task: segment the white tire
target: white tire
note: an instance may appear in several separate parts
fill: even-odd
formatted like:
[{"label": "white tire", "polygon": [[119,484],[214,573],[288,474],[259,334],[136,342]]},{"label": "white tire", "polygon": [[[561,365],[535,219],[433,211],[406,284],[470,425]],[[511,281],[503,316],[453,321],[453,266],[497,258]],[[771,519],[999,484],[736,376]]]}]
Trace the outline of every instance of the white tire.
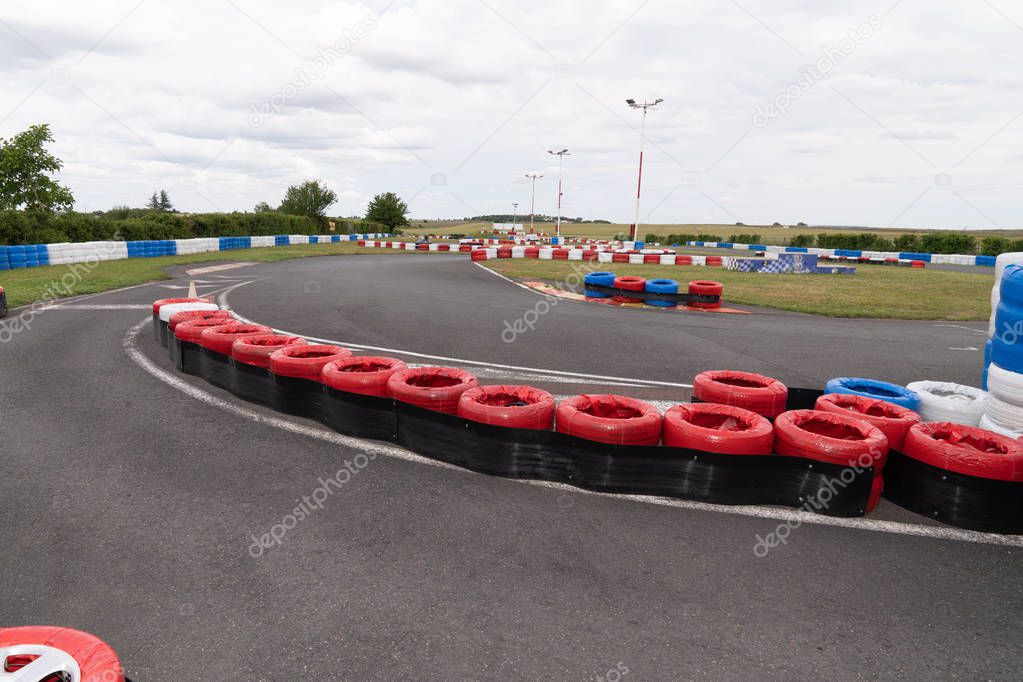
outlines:
[{"label": "white tire", "polygon": [[1015,430],[998,423],[986,414],[980,418],[979,427],[986,430],[1015,439],[1023,437],[1023,430]]},{"label": "white tire", "polygon": [[905,386],[919,395],[920,401],[917,411],[925,422],[948,422],[972,426],[977,426],[981,417],[984,413],[987,393],[980,389],[955,383],[930,381],[916,381]]},{"label": "white tire", "polygon": [[1002,428],[1020,432],[1023,435],[1023,407],[1008,403],[989,395],[986,407],[985,414],[988,421]]},{"label": "white tire", "polygon": [[992,362],[988,367],[988,391],[989,397],[993,397],[1010,404],[1023,407],[1023,374],[1009,371]]}]

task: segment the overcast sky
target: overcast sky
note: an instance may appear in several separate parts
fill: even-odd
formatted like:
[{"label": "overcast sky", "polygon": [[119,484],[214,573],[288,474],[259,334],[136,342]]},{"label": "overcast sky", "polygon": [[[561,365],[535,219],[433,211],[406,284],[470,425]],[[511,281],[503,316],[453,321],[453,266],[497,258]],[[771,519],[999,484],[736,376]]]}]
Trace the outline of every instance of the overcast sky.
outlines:
[{"label": "overcast sky", "polygon": [[287,185],[319,177],[341,197],[331,214],[360,215],[371,195],[397,191],[418,218],[456,217],[530,210],[529,172],[545,175],[536,185],[537,212],[553,213],[558,169],[545,149],[567,148],[563,215],[633,222],[641,116],[624,99],[665,99],[648,117],[641,220],[645,223],[795,223],[916,227],[1023,227],[1023,7],[1018,0],[690,0],[563,1],[439,0],[356,3],[253,0],[4,1],[0,9],[0,136],[8,137],[34,123],[49,122],[79,211],[142,205],[154,189],[165,188],[179,210],[194,211],[250,210],[258,200],[278,204]]}]

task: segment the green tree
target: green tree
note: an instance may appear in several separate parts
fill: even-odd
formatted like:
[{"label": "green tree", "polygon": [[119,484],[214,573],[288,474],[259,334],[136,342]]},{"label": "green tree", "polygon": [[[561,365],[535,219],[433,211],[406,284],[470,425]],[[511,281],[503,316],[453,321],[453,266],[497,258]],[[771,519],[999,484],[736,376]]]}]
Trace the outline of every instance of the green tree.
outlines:
[{"label": "green tree", "polygon": [[366,222],[379,223],[391,228],[407,225],[408,205],[392,192],[386,192],[375,196],[368,206],[365,217]]},{"label": "green tree", "polygon": [[266,201],[261,201],[256,204],[254,208],[254,213],[263,213],[275,211]]},{"label": "green tree", "polygon": [[48,174],[58,172],[62,167],[62,162],[45,149],[45,144],[54,140],[47,123],[33,126],[9,139],[0,138],[0,209],[11,209],[24,208],[49,211],[70,211],[75,203],[70,189],[54,181]]},{"label": "green tree", "polygon": [[147,209],[155,211],[160,211],[160,201],[157,192],[154,191],[149,201],[146,206]]},{"label": "green tree", "polygon": [[281,213],[292,215],[306,216],[320,221],[324,220],[326,209],[337,201],[337,196],[335,192],[321,185],[318,180],[307,180],[301,184],[290,186],[287,190],[279,209]]},{"label": "green tree", "polygon": [[170,202],[169,197],[166,191],[161,189],[159,196],[159,210],[161,211],[168,212],[173,210],[173,206]]}]

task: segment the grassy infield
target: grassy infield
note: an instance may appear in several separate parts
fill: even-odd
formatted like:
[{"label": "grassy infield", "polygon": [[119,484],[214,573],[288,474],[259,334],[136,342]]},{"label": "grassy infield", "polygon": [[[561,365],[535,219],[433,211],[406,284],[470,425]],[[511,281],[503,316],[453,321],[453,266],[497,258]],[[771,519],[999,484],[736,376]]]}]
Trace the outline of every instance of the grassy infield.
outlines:
[{"label": "grassy infield", "polygon": [[[716,268],[678,266],[602,264],[599,269],[608,269],[622,275],[675,279],[683,283],[693,279],[710,278],[724,283],[726,302],[769,307],[792,311],[832,316],[938,320],[979,320],[988,318],[992,274],[986,270],[971,273],[878,266],[858,266],[856,275],[767,275],[732,272]],[[411,252],[359,248],[353,242],[250,249],[231,254],[219,252],[192,255],[104,262],[89,271],[79,267],[81,278],[73,287],[73,295],[93,293],[144,282],[168,278],[163,269],[169,266],[227,260],[268,262],[309,256],[384,253],[400,257]],[[48,266],[0,273],[0,285],[6,288],[9,306],[16,307],[44,297],[48,288],[68,273],[71,266]],[[487,267],[514,279],[559,281],[572,272],[572,267],[596,265],[583,262],[516,260],[487,261]]]}]

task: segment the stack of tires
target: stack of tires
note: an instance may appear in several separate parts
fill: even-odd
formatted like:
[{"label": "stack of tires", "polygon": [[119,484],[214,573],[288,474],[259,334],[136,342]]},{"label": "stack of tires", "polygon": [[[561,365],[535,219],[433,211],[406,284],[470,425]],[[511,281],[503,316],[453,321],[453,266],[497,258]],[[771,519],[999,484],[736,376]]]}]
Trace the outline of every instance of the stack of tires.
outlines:
[{"label": "stack of tires", "polygon": [[[980,426],[991,431],[1016,438],[1023,436],[1023,265],[1010,262],[996,264],[996,276],[1001,275],[998,287],[998,296],[992,295],[992,303],[998,298],[994,313],[994,333],[990,341],[989,364],[986,368],[986,383],[989,394]],[[1023,258],[1023,254],[1003,254],[999,260],[1004,256]]]},{"label": "stack of tires", "polygon": [[982,380],[982,387],[987,389],[988,369],[992,361],[991,354],[994,337],[1003,329],[997,328],[996,319],[998,308],[1001,301],[1001,289],[1006,268],[1010,265],[1017,264],[1023,264],[1023,252],[1001,253],[995,260],[995,278],[991,293],[991,311],[989,320],[988,339],[985,345],[985,350]]}]

